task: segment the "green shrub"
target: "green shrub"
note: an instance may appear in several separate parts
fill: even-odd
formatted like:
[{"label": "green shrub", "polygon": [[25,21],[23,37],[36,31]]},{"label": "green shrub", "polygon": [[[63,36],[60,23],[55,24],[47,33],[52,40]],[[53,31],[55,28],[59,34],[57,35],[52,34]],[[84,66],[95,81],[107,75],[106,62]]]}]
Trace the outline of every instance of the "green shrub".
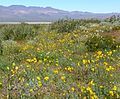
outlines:
[{"label": "green shrub", "polygon": [[21,40],[30,39],[36,36],[36,29],[33,29],[35,28],[31,25],[28,25],[22,24],[20,25],[9,25],[5,26],[2,28],[1,29],[0,35],[2,35],[2,38],[5,40]]},{"label": "green shrub", "polygon": [[100,20],[92,19],[84,20],[80,19],[82,20],[79,20],[75,19],[77,20],[73,19],[66,19],[68,20],[63,19],[61,20],[60,20],[56,22],[54,22],[51,26],[51,30],[55,30],[60,33],[63,32],[71,32],[77,29],[80,29],[80,26],[84,26],[88,24],[89,23],[100,23]]},{"label": "green shrub", "polygon": [[5,73],[7,70],[7,66],[10,66],[11,62],[12,63],[10,59],[7,57],[1,56],[0,59],[0,70],[4,71]]},{"label": "green shrub", "polygon": [[51,28],[52,30],[57,29],[57,32],[70,32],[74,30],[76,25],[76,22],[78,21],[70,20],[72,21],[68,20],[60,20],[52,24]]},{"label": "green shrub", "polygon": [[2,42],[2,47],[3,55],[8,55],[12,54],[19,53],[20,46],[18,45],[16,41],[8,40]]},{"label": "green shrub", "polygon": [[85,44],[87,47],[88,51],[95,51],[100,50],[104,50],[107,49],[105,50],[110,49],[116,49],[116,47],[118,44],[113,37],[109,36],[98,36],[94,35],[94,36],[88,38],[88,39]]}]

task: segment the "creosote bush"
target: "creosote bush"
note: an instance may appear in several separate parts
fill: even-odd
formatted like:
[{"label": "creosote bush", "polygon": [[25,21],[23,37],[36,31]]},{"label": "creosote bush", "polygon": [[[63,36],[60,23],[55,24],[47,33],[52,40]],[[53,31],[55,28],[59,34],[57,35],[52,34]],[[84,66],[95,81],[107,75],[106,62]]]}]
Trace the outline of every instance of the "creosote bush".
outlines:
[{"label": "creosote bush", "polygon": [[19,53],[20,45],[16,43],[18,42],[11,40],[5,40],[7,41],[3,41],[1,45],[2,45],[2,54],[5,55],[15,54]]},{"label": "creosote bush", "polygon": [[1,35],[3,36],[1,37],[5,40],[23,40],[30,39],[36,36],[37,34],[36,29],[33,28],[35,27],[30,25],[24,24],[20,24],[22,25],[8,25],[1,28],[0,36]]},{"label": "creosote bush", "polygon": [[90,37],[89,37],[85,44],[87,47],[88,51],[94,51],[103,50],[116,49],[116,46],[119,45],[112,36],[100,36],[94,35]]},{"label": "creosote bush", "polygon": [[71,19],[61,19],[63,20],[59,20],[55,22],[51,25],[51,30],[55,30],[60,33],[67,32],[72,32],[72,31],[80,28],[80,26],[84,26],[89,23],[100,23],[100,20],[94,19],[84,20],[86,19],[82,20],[84,19],[79,20],[75,19],[77,20]]}]

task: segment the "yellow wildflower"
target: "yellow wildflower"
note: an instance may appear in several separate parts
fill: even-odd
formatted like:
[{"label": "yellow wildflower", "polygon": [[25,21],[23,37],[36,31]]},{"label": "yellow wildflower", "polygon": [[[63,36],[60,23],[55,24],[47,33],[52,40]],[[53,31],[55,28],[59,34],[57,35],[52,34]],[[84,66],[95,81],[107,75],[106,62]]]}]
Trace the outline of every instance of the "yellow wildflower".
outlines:
[{"label": "yellow wildflower", "polygon": [[38,81],[39,88],[40,87],[42,86],[42,82],[40,81]]},{"label": "yellow wildflower", "polygon": [[9,70],[10,69],[7,65],[7,70]]},{"label": "yellow wildflower", "polygon": [[27,59],[26,61],[29,62],[31,62],[31,59]]},{"label": "yellow wildflower", "polygon": [[89,85],[95,85],[92,79],[89,83]]},{"label": "yellow wildflower", "polygon": [[66,69],[70,72],[72,72],[73,68],[74,67],[69,67]]},{"label": "yellow wildflower", "polygon": [[33,89],[30,89],[30,92],[33,92]]},{"label": "yellow wildflower", "polygon": [[15,69],[18,70],[18,66],[16,66]]},{"label": "yellow wildflower", "polygon": [[113,91],[109,91],[109,93],[112,97],[114,95]]},{"label": "yellow wildflower", "polygon": [[12,62],[12,66],[15,66],[17,64],[13,63]]},{"label": "yellow wildflower", "polygon": [[80,65],[79,61],[77,65],[80,66]]},{"label": "yellow wildflower", "polygon": [[2,83],[0,81],[0,86],[2,86]]},{"label": "yellow wildflower", "polygon": [[56,74],[58,74],[58,70],[56,70],[52,71]]},{"label": "yellow wildflower", "polygon": [[95,70],[94,66],[93,68],[90,69],[94,72]]},{"label": "yellow wildflower", "polygon": [[113,70],[115,69],[111,66],[110,66],[106,68],[106,72],[107,70],[108,72],[112,70]]},{"label": "yellow wildflower", "polygon": [[75,89],[73,86],[71,89],[74,93]]},{"label": "yellow wildflower", "polygon": [[15,74],[15,71],[13,69],[11,70],[12,74]]},{"label": "yellow wildflower", "polygon": [[103,88],[102,84],[100,87],[101,88]]},{"label": "yellow wildflower", "polygon": [[63,96],[65,96],[65,93],[63,93]]},{"label": "yellow wildflower", "polygon": [[111,89],[115,91],[117,90],[117,87],[115,86]]},{"label": "yellow wildflower", "polygon": [[44,58],[44,62],[48,61],[46,60],[48,59]]},{"label": "yellow wildflower", "polygon": [[102,53],[102,51],[98,51],[97,54],[97,55],[101,55]]},{"label": "yellow wildflower", "polygon": [[109,64],[106,62],[102,63],[106,66]]},{"label": "yellow wildflower", "polygon": [[110,74],[111,77],[114,77],[112,76],[114,75]]},{"label": "yellow wildflower", "polygon": [[87,64],[87,60],[84,59],[83,62],[84,65]]},{"label": "yellow wildflower", "polygon": [[110,51],[106,53],[110,56],[111,54],[112,56],[112,51]]},{"label": "yellow wildflower", "polygon": [[37,59],[35,58],[33,58],[34,63],[38,62],[37,61]]},{"label": "yellow wildflower", "polygon": [[66,77],[65,76],[61,76],[61,81],[62,79],[65,83],[65,79]]},{"label": "yellow wildflower", "polygon": [[31,67],[29,66],[31,65],[26,65],[27,68]]},{"label": "yellow wildflower", "polygon": [[93,94],[93,92],[91,88],[89,87],[88,86],[86,90],[90,92],[90,94]]},{"label": "yellow wildflower", "polygon": [[41,80],[39,76],[35,77],[38,79],[36,80]]},{"label": "yellow wildflower", "polygon": [[47,81],[49,80],[49,77],[47,76],[43,79]]},{"label": "yellow wildflower", "polygon": [[64,80],[65,80],[65,76],[61,76],[61,79]]},{"label": "yellow wildflower", "polygon": [[59,66],[59,64],[57,63],[54,65]]},{"label": "yellow wildflower", "polygon": [[90,64],[90,60],[88,60],[89,65]]}]

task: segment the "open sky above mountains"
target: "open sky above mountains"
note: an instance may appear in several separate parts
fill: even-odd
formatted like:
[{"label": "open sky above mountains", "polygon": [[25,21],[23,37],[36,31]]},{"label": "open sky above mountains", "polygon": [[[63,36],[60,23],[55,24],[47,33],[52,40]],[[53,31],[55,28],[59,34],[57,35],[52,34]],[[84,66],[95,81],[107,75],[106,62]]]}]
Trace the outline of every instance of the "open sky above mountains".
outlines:
[{"label": "open sky above mountains", "polygon": [[120,0],[0,0],[0,5],[6,6],[15,5],[19,5],[32,6],[47,7],[49,6],[54,8],[70,11],[82,11],[89,12],[104,13],[110,13],[115,12],[119,13],[120,11]]}]

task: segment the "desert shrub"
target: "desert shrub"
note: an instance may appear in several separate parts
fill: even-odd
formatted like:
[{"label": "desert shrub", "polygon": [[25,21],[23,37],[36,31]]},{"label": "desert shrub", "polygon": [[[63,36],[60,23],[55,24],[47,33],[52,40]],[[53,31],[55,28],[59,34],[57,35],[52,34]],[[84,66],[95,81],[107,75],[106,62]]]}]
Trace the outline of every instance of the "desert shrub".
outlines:
[{"label": "desert shrub", "polygon": [[7,66],[9,66],[12,62],[10,58],[9,57],[5,57],[4,56],[0,57],[0,70],[4,71],[5,73],[7,70]]},{"label": "desert shrub", "polygon": [[3,39],[6,40],[21,40],[30,39],[36,36],[36,31],[32,25],[28,25],[22,24],[20,25],[15,25],[9,26],[11,25],[4,26],[1,30],[0,36],[1,35],[3,35]]},{"label": "desert shrub", "polygon": [[57,32],[70,32],[74,30],[76,25],[76,21],[72,20],[71,21],[69,20],[60,20],[52,24],[51,28],[52,30],[57,29]]},{"label": "desert shrub", "polygon": [[19,53],[20,46],[18,45],[16,41],[10,40],[5,40],[7,41],[2,41],[2,45],[1,43],[2,47],[3,55],[8,55],[12,54]]},{"label": "desert shrub", "polygon": [[84,20],[80,19],[82,20],[68,19],[66,20],[64,19],[60,20],[59,20],[55,22],[51,25],[51,30],[55,30],[60,33],[63,32],[72,32],[72,31],[80,28],[80,26],[84,26],[88,24],[89,23],[100,23],[100,21],[95,19]]},{"label": "desert shrub", "polygon": [[88,38],[88,39],[85,44],[87,47],[88,51],[95,51],[99,50],[112,49],[116,49],[116,47],[118,44],[113,37],[109,36],[99,36],[95,35],[93,36]]},{"label": "desert shrub", "polygon": [[120,16],[118,15],[114,15],[104,20],[105,21],[107,22],[114,23],[119,21],[120,23]]}]

